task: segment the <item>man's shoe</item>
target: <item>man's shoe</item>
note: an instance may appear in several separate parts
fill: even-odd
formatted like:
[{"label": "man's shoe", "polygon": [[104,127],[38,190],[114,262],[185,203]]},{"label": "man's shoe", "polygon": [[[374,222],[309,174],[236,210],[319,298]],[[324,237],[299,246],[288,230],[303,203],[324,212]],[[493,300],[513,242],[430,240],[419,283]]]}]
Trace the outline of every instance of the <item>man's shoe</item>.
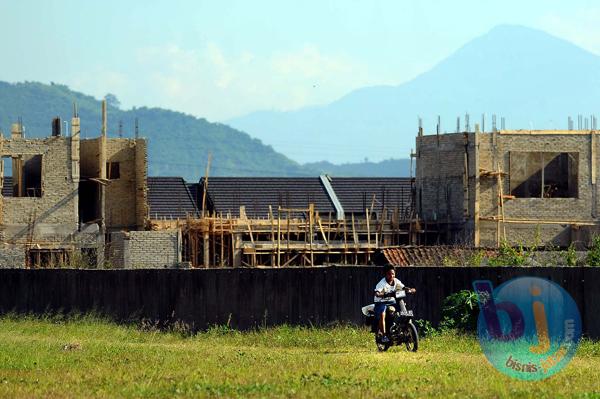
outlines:
[{"label": "man's shoe", "polygon": [[380,342],[386,344],[390,342],[389,338],[385,335],[381,337]]}]

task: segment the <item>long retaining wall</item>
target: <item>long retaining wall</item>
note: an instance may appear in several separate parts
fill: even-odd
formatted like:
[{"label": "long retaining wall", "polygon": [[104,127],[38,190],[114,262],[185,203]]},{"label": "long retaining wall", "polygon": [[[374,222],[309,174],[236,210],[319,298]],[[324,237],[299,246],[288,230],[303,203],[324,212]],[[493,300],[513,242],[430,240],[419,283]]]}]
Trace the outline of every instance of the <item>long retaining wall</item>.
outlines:
[{"label": "long retaining wall", "polygon": [[[186,323],[193,329],[201,329],[218,324],[244,329],[262,325],[292,324],[297,325],[324,325],[338,321],[362,324],[361,306],[371,303],[373,288],[381,277],[381,267],[334,267],[259,269],[155,270],[36,270],[8,269],[0,270],[0,312],[39,313],[60,311],[65,312],[80,312],[95,311],[118,320],[138,319],[142,318],[168,323],[178,321]],[[600,268],[578,267],[408,267],[396,269],[398,276],[406,285],[418,288],[418,294],[408,299],[416,317],[439,323],[442,300],[448,295],[462,289],[470,289],[473,281],[479,279],[490,279],[495,286],[517,276],[534,276],[547,278],[559,284],[569,292],[579,306],[586,335],[600,339]]]}]

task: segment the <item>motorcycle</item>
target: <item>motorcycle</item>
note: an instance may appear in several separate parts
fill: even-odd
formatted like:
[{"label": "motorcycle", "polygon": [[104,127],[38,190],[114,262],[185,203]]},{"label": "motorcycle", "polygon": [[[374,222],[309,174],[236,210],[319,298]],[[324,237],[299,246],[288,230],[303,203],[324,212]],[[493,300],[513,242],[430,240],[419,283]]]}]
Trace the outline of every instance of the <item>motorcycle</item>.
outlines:
[{"label": "motorcycle", "polygon": [[419,340],[418,331],[412,320],[414,316],[412,310],[407,310],[406,305],[403,299],[406,297],[406,291],[402,290],[398,290],[388,294],[395,298],[395,305],[387,306],[385,318],[387,343],[383,339],[383,335],[378,335],[378,329],[379,325],[378,320],[379,315],[375,315],[374,311],[375,305],[371,304],[363,307],[362,312],[366,317],[366,324],[371,327],[371,331],[375,336],[375,341],[379,351],[387,351],[391,345],[405,345],[407,350],[415,352],[418,350]]}]

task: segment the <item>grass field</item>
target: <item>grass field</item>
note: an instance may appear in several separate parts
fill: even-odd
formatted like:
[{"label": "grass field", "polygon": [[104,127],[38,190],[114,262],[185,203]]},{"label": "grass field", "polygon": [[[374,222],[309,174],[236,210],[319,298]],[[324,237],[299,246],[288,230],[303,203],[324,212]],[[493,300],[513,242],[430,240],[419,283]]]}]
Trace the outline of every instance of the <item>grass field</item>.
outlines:
[{"label": "grass field", "polygon": [[549,379],[539,382],[523,382],[505,377],[488,364],[475,338],[449,334],[423,340],[420,352],[410,353],[396,346],[386,353],[378,353],[366,329],[347,327],[320,329],[281,327],[243,333],[217,329],[191,336],[176,332],[163,332],[138,326],[120,326],[90,317],[65,320],[6,317],[0,318],[0,397],[173,397],[223,396],[228,397],[363,397],[394,398],[417,397],[518,397],[544,398],[565,397],[600,397],[600,343],[582,342],[574,359],[564,370]]}]

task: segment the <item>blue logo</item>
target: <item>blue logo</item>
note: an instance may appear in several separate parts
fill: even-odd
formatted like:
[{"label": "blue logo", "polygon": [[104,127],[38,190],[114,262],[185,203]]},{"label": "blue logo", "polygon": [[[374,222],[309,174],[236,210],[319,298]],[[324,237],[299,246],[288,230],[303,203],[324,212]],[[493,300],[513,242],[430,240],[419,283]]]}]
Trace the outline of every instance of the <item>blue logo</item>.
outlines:
[{"label": "blue logo", "polygon": [[478,336],[483,352],[493,366],[506,375],[523,380],[540,380],[549,377],[559,371],[567,365],[575,353],[581,336],[581,317],[574,300],[562,287],[545,279],[533,277],[522,277],[507,281],[494,289],[490,281],[474,281],[473,286],[478,298],[480,310],[478,321]]}]

